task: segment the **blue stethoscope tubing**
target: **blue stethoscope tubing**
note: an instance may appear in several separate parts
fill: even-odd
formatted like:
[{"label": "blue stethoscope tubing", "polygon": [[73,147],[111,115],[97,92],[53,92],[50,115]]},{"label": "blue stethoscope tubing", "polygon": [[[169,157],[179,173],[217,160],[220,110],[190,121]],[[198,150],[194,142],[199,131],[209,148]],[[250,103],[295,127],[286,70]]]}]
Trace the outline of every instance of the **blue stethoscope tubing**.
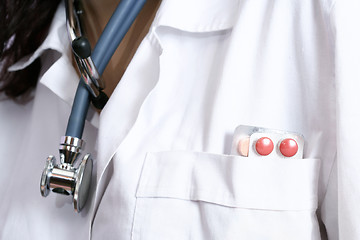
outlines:
[{"label": "blue stethoscope tubing", "polygon": [[[139,13],[147,0],[121,0],[100,37],[93,51],[91,56],[99,74],[102,75],[107,65],[115,51]],[[66,131],[66,136],[76,137],[81,139],[83,134],[84,127],[87,114],[90,103],[90,94],[86,87],[84,80],[80,79],[73,104]]]}]

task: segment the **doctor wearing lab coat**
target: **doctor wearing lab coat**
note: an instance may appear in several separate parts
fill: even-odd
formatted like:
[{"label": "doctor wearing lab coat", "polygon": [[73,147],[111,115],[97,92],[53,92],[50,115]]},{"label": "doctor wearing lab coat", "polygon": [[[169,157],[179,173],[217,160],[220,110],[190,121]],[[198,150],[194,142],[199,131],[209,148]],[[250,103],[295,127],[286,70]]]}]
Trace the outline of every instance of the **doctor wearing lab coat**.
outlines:
[{"label": "doctor wearing lab coat", "polygon": [[[53,16],[47,36],[37,49],[14,62],[6,70],[15,74],[22,71],[39,58],[41,62],[41,69],[32,100],[20,105],[11,100],[1,100],[0,105],[0,158],[1,164],[0,239],[173,239],[297,239],[301,240],[332,239],[352,240],[360,239],[359,174],[360,169],[358,144],[360,133],[360,67],[360,33],[355,24],[359,20],[360,3],[353,1],[318,0],[270,1],[208,0],[189,1],[163,0],[158,7],[158,2],[149,0],[147,18],[149,25],[144,34],[138,32],[125,43],[135,49],[128,62],[116,60],[108,66],[108,93],[112,95],[101,113],[89,108],[83,139],[87,142],[84,153],[90,152],[95,160],[90,195],[84,210],[79,215],[73,212],[71,198],[51,193],[46,199],[39,194],[39,180],[47,155],[57,155],[59,140],[64,133],[79,77],[73,64],[69,40],[66,32],[64,3],[60,3]],[[267,157],[260,159],[230,155],[233,130],[240,125],[250,125],[301,133],[305,139],[304,159],[279,159]],[[94,18],[105,9],[93,7],[86,21],[90,29],[102,29],[103,19]],[[88,31],[89,37],[94,44],[100,32]],[[107,4],[110,14],[116,4]],[[138,39],[138,45],[131,39]],[[119,66],[127,66],[126,71]]]}]

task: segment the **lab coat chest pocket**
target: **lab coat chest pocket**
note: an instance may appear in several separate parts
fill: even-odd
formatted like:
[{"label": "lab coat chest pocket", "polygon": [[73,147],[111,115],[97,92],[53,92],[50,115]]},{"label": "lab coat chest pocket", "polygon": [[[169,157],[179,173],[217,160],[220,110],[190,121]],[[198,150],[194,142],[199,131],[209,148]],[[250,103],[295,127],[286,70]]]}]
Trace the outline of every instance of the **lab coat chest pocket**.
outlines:
[{"label": "lab coat chest pocket", "polygon": [[315,212],[317,205],[317,188],[319,160],[315,159],[254,159],[235,156],[222,155],[194,152],[180,152],[147,153],[137,192],[137,199],[133,226],[132,239],[262,239],[297,239],[301,240],[314,239],[320,239]]}]

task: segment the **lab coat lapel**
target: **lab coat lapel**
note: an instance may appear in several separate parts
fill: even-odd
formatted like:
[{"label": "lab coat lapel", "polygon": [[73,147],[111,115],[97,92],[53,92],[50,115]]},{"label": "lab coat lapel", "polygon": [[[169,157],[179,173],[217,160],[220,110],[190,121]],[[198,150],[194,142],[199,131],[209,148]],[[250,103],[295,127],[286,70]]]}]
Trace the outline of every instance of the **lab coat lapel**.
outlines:
[{"label": "lab coat lapel", "polygon": [[94,204],[94,215],[96,212],[105,189],[106,182],[111,178],[111,171],[107,169],[111,162],[113,157],[132,129],[142,111],[144,104],[151,95],[152,90],[157,87],[161,70],[160,61],[162,51],[161,38],[163,28],[167,29],[172,28],[187,32],[204,33],[226,30],[232,28],[236,20],[236,16],[238,11],[238,0],[213,1],[207,1],[203,0],[198,2],[189,0],[181,1],[163,0],[149,33],[140,46],[138,50],[120,82],[102,112],[100,118],[98,141],[97,172],[98,172],[97,181],[98,184]]},{"label": "lab coat lapel", "polygon": [[[160,68],[159,59],[162,50],[161,43],[161,34],[158,30],[162,27],[167,27],[176,28],[184,31],[201,33],[219,31],[232,28],[236,20],[239,4],[239,0],[211,1],[207,1],[203,0],[194,2],[190,0],[181,1],[163,0],[147,37],[147,41],[143,41],[119,84],[101,114],[100,121],[98,144],[98,174],[98,183],[101,179],[106,167],[119,146],[131,129],[136,120],[142,105],[149,93],[155,86],[158,80]],[[150,55],[152,59],[149,59],[149,51],[153,51]],[[146,54],[143,60],[141,54]]]},{"label": "lab coat lapel", "polygon": [[100,178],[109,162],[116,151],[118,147],[129,132],[136,121],[138,113],[143,103],[151,90],[153,89],[157,82],[159,77],[159,57],[161,53],[161,49],[160,46],[154,37],[149,37],[148,41],[145,41],[140,45],[138,53],[134,57],[136,64],[130,64],[128,68],[102,112],[100,116],[98,143],[98,174],[99,172],[98,179]]}]

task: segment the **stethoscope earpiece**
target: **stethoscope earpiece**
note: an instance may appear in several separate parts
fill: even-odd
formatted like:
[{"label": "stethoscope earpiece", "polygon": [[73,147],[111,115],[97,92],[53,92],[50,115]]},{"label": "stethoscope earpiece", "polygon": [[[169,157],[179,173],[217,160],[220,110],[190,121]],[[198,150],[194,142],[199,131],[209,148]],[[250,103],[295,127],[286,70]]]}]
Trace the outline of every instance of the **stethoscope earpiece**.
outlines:
[{"label": "stethoscope earpiece", "polygon": [[83,140],[73,137],[66,136],[62,137],[59,149],[60,155],[60,163],[56,165],[56,160],[54,156],[50,155],[47,159],[41,178],[40,187],[41,196],[45,197],[49,195],[50,191],[64,195],[72,195],[74,208],[76,212],[80,212],[84,206],[88,195],[91,182],[92,164],[92,160],[90,154],[86,154],[77,168],[73,166],[81,152],[81,149],[84,144]]}]

